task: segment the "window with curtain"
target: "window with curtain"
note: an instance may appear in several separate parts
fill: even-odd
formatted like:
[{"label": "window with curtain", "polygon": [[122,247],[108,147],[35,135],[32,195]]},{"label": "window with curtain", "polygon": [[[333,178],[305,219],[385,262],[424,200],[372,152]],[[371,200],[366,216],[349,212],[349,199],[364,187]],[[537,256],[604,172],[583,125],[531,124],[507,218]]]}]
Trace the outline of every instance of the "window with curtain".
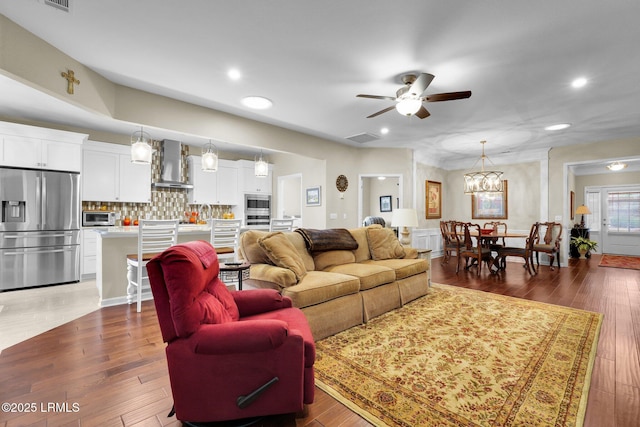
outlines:
[{"label": "window with curtain", "polygon": [[608,192],[608,213],[609,219],[608,231],[615,232],[640,232],[640,192],[634,191],[624,191],[620,192]]}]

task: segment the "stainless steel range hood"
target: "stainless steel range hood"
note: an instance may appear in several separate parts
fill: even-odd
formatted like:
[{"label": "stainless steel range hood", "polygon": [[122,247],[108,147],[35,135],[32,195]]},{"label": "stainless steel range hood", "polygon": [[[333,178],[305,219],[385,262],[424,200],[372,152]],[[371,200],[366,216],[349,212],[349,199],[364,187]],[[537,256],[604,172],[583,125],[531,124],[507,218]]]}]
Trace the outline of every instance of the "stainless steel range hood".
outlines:
[{"label": "stainless steel range hood", "polygon": [[153,183],[151,187],[158,188],[193,189],[193,185],[181,181],[182,177],[182,167],[181,144],[179,141],[165,139],[161,143],[161,174],[160,181]]}]

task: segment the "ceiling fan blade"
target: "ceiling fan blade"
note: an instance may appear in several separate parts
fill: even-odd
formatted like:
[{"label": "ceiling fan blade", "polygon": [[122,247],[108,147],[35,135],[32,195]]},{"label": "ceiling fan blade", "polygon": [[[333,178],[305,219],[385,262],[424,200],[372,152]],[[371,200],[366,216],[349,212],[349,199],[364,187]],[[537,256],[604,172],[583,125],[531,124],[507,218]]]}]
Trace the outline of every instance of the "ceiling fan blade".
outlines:
[{"label": "ceiling fan blade", "polygon": [[395,97],[385,96],[370,95],[362,94],[358,94],[357,97],[367,98],[374,99],[379,99],[390,100],[395,101],[396,99]]},{"label": "ceiling fan blade", "polygon": [[409,87],[408,93],[416,96],[420,96],[426,89],[430,84],[434,78],[434,75],[427,73],[421,73],[416,80],[412,83],[410,89]]},{"label": "ceiling fan blade", "polygon": [[393,106],[391,106],[377,112],[366,117],[367,118],[372,118],[387,112],[391,110],[395,109],[395,105]]},{"label": "ceiling fan blade", "polygon": [[461,92],[455,92],[435,94],[424,97],[423,100],[430,102],[434,102],[445,101],[469,98],[471,95],[471,91],[463,91]]},{"label": "ceiling fan blade", "polygon": [[418,118],[423,119],[429,117],[430,115],[429,111],[423,106],[421,106],[421,108],[415,114],[415,116],[420,117]]}]

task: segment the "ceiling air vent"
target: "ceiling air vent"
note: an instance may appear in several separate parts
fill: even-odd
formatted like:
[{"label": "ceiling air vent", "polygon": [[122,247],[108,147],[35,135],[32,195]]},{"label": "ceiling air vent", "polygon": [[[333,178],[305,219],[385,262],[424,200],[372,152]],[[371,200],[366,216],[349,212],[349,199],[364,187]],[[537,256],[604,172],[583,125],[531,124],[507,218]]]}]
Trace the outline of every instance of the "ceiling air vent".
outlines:
[{"label": "ceiling air vent", "polygon": [[347,137],[346,139],[350,140],[357,143],[365,143],[380,139],[380,137],[374,134],[366,133],[360,133],[362,134],[358,134]]},{"label": "ceiling air vent", "polygon": [[70,11],[70,0],[43,0],[43,3],[47,5],[51,6],[63,11],[68,12]]}]

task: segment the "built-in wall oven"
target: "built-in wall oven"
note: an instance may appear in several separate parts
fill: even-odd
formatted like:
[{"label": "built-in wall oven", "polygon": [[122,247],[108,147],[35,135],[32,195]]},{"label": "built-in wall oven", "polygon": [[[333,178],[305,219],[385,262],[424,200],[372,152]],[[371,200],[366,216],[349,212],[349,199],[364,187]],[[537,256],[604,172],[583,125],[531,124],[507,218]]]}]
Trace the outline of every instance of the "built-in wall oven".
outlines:
[{"label": "built-in wall oven", "polygon": [[245,194],[245,216],[244,220],[246,226],[258,226],[269,227],[271,216],[271,195],[259,194]]}]

